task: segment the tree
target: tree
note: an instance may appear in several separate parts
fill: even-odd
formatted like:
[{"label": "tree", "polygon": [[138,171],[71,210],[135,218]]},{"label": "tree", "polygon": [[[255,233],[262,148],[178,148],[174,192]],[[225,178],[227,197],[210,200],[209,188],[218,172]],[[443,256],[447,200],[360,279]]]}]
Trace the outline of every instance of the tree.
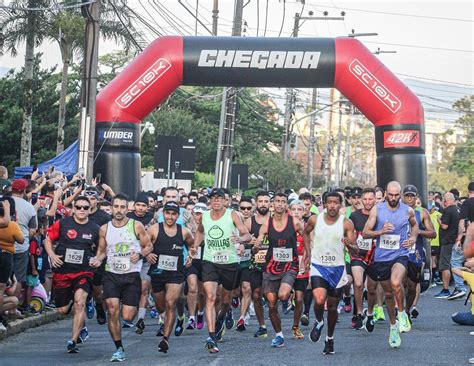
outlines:
[{"label": "tree", "polygon": [[[41,44],[46,35],[45,29],[42,25],[44,21],[44,17],[45,13],[41,11],[27,11],[14,9],[12,10],[5,10],[0,13],[0,23],[2,23],[1,43],[0,41],[2,55],[5,50],[15,56],[18,54],[16,46],[25,41],[25,59],[23,77],[23,82],[24,88],[22,98],[23,101],[22,106],[23,111],[22,116],[20,162],[21,165],[29,165],[31,158],[32,133],[33,97],[33,93],[34,49]],[[49,5],[49,0],[15,0],[11,2],[12,8],[30,8],[45,7]]]},{"label": "tree", "polygon": [[460,118],[456,121],[456,125],[461,128],[466,132],[466,140],[464,143],[456,145],[454,151],[451,164],[450,165],[450,170],[456,172],[461,176],[467,176],[470,181],[474,180],[474,95],[470,95],[459,100],[454,103],[453,108],[462,114]]}]

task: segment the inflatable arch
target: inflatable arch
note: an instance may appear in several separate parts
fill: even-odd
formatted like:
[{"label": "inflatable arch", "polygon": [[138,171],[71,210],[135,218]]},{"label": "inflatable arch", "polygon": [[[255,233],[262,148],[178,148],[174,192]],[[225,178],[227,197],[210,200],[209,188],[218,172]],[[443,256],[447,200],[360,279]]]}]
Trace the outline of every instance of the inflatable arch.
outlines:
[{"label": "inflatable arch", "polygon": [[384,187],[390,180],[396,180],[403,184],[416,184],[425,204],[427,189],[423,108],[417,97],[360,42],[353,38],[252,38],[230,37],[188,37],[166,36],[156,40],[151,44],[98,95],[96,111],[96,140],[95,150],[98,154],[94,168],[95,173],[101,172],[103,180],[115,190],[134,195],[140,188],[140,122],[177,88],[181,85],[287,87],[316,88],[335,87],[361,111],[375,126],[377,161],[377,184]]}]

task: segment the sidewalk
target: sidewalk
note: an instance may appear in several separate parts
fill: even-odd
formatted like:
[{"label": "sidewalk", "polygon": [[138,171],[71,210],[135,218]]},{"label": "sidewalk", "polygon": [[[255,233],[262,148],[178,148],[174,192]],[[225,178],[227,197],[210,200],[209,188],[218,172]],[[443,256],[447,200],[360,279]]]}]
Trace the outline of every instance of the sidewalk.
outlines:
[{"label": "sidewalk", "polygon": [[0,341],[1,341],[9,337],[20,333],[28,329],[37,327],[46,324],[59,320],[63,319],[66,317],[59,313],[55,310],[48,310],[41,314],[9,322],[9,326],[6,332],[0,332]]}]

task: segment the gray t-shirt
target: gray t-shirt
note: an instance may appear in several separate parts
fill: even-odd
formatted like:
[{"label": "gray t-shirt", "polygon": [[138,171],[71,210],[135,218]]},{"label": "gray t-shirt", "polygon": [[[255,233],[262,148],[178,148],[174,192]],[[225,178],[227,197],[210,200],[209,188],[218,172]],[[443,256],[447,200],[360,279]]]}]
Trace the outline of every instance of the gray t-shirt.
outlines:
[{"label": "gray t-shirt", "polygon": [[23,234],[25,239],[23,244],[15,242],[15,252],[18,253],[24,252],[29,250],[29,229],[36,229],[38,226],[38,224],[36,212],[32,204],[22,198],[16,197],[12,197],[15,201],[17,217],[17,221]]}]

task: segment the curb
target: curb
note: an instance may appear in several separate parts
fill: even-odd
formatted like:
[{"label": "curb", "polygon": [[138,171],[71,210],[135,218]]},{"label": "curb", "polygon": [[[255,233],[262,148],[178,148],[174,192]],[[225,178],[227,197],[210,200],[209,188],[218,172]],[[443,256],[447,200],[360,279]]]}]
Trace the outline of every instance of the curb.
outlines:
[{"label": "curb", "polygon": [[1,341],[7,338],[25,331],[31,328],[33,328],[53,322],[67,318],[56,310],[52,310],[45,313],[34,316],[20,320],[16,320],[12,322],[9,322],[9,326],[6,332],[0,333],[0,341]]}]

